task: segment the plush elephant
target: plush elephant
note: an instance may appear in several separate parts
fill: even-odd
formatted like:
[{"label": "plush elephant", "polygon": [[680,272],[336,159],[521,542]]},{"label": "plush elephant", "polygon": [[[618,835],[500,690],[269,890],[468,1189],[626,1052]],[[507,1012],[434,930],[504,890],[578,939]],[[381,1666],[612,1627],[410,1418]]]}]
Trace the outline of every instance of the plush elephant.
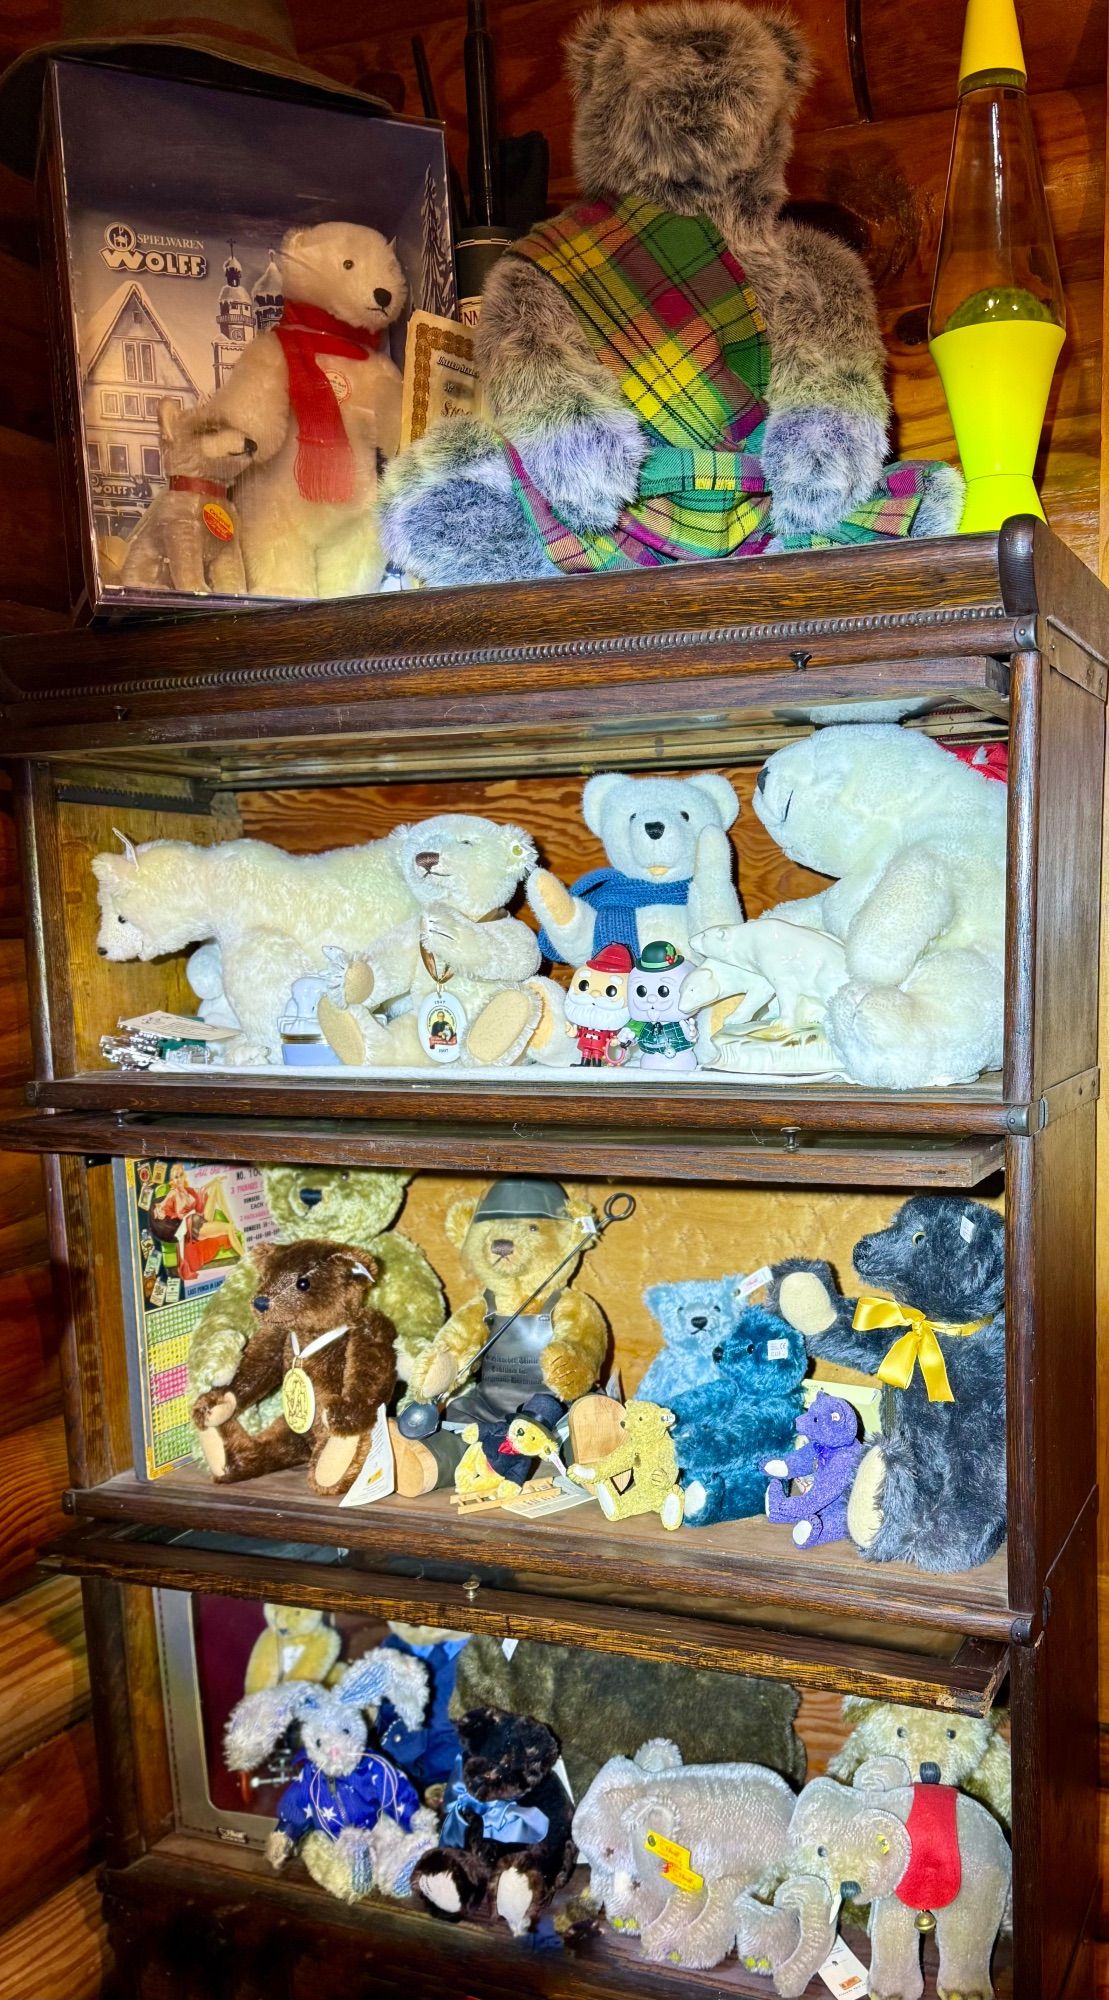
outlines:
[{"label": "plush elephant", "polygon": [[767,1892],[780,1877],[795,1794],[778,1774],[753,1763],[683,1766],[677,1746],[662,1739],[643,1745],[634,1759],[615,1757],[602,1767],[574,1813],[573,1834],[581,1856],[591,1867],[591,1896],[618,1929],[638,1930],[643,1954],[649,1960],[699,1968],[715,1967],[735,1947],[737,1898],[744,1889],[760,1887]]},{"label": "plush elephant", "polygon": [[798,1797],[788,1833],[787,1874],[770,1907],[746,1892],[737,1901],[737,1939],[740,1958],[749,1969],[772,1972],[776,1992],[786,1999],[802,1995],[835,1944],[841,1901],[871,1905],[869,1993],[877,2000],[918,2000],[924,1989],[916,1915],[926,1909],[934,1914],[939,1955],[938,2000],[991,2000],[990,1960],[1011,1889],[1011,1854],[1002,1830],[985,1806],[948,1786],[911,1783],[908,1767],[898,1758],[880,1758],[861,1765],[850,1788],[826,1777],[813,1780]]}]

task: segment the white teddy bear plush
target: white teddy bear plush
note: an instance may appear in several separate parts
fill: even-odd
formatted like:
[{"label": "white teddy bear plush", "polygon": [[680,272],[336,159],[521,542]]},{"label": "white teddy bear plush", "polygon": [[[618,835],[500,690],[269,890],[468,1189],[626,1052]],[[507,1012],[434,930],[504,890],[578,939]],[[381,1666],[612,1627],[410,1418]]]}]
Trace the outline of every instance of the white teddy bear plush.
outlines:
[{"label": "white teddy bear plush", "polygon": [[378,457],[391,458],[399,447],[403,379],[389,352],[388,329],[407,305],[408,285],[393,248],[377,231],[353,223],[331,222],[290,231],[283,240],[279,259],[285,302],[282,320],[248,345],[227,380],[192,420],[200,426],[218,421],[244,433],[256,446],[252,467],[237,489],[248,591],[253,595],[315,599],[376,591],[385,572],[372,514],[377,492]]},{"label": "white teddy bear plush", "polygon": [[[516,1062],[546,1014],[561,1015],[561,992],[551,981],[536,978],[541,960],[534,931],[506,913],[505,905],[536,861],[534,844],[521,828],[470,815],[444,814],[398,830],[401,871],[417,910],[365,951],[340,964],[335,994],[319,1001],[318,1020],[329,1043],[344,1063],[392,1066],[432,1062],[427,1037],[434,1037],[439,1015],[459,1060],[485,1064]],[[424,1008],[424,1003],[438,993],[444,1006]]]},{"label": "white teddy bear plush", "polygon": [[236,840],[204,846],[169,839],[135,845],[122,834],[123,853],[99,853],[91,863],[99,885],[100,924],[96,949],[109,960],[150,960],[213,940],[220,956],[193,954],[188,975],[211,992],[217,1017],[237,1022],[241,1033],[224,1047],[225,1060],[238,1064],[281,1061],[280,1023],[294,979],[325,970],[324,947],[337,946],[352,953],[369,948],[385,931],[414,913],[415,901],[402,868],[400,839],[393,836],[316,855],[294,856],[259,840]]},{"label": "white teddy bear plush", "polygon": [[756,923],[776,918],[824,932],[844,946],[846,979],[829,997],[824,1023],[829,1042],[851,1080],[878,1088],[908,1089],[969,1080],[1001,1064],[1003,1044],[1006,786],[971,769],[924,735],[892,725],[830,727],[774,753],[758,775],[754,812],[789,857],[804,867],[839,879],[818,895],[779,905]]},{"label": "white teddy bear plush", "polygon": [[583,790],[582,813],[587,827],[602,840],[610,866],[584,874],[568,891],[552,873],[538,869],[528,880],[527,898],[542,927],[540,947],[549,958],[575,966],[585,964],[604,946],[621,942],[638,958],[645,944],[665,939],[688,957],[691,933],[710,926],[739,923],[742,914],[732,879],[732,854],[727,832],[739,813],[738,799],[730,782],[720,774],[704,773],[684,779],[604,773],[590,779]]}]

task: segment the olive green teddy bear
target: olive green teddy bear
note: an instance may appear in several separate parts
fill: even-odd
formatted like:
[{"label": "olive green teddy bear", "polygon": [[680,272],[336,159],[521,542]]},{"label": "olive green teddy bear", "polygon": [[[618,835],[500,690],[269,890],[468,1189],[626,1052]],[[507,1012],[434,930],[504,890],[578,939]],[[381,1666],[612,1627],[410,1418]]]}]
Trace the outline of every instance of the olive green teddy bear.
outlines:
[{"label": "olive green teddy bear", "polygon": [[[261,1168],[264,1191],[281,1243],[326,1237],[372,1254],[381,1271],[374,1293],[375,1306],[395,1325],[398,1374],[405,1382],[443,1324],[446,1308],[441,1284],[421,1248],[390,1226],[400,1209],[411,1173],[328,1167],[277,1166]],[[243,1347],[255,1323],[250,1304],[259,1288],[252,1264],[248,1258],[232,1270],[196,1325],[188,1355],[190,1402],[213,1387],[225,1387],[235,1373]],[[280,1399],[272,1396],[241,1415],[244,1428],[253,1433],[265,1427],[277,1413]]]}]

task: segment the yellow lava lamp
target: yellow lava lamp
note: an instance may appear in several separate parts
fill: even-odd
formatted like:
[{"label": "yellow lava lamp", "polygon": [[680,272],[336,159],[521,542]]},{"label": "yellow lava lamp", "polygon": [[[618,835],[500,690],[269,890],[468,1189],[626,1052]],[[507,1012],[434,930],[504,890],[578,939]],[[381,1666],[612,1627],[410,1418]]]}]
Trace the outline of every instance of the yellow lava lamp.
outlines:
[{"label": "yellow lava lamp", "polygon": [[968,485],[962,532],[996,530],[1012,514],[1044,515],[1032,476],[1054,368],[1065,338],[1065,306],[1026,88],[1026,71],[1013,0],[968,0],[960,73],[958,105],[929,320],[930,349],[942,380]]}]

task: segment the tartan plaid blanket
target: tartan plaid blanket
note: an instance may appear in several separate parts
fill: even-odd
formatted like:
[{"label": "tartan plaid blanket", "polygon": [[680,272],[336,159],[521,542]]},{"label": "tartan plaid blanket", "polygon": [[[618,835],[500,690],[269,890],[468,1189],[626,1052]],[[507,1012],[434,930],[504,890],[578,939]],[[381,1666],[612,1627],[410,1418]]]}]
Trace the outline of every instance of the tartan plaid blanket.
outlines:
[{"label": "tartan plaid blanket", "polygon": [[[763,553],[776,535],[759,450],[765,425],[770,353],[766,329],[744,271],[707,219],[678,216],[640,201],[613,204],[600,200],[578,206],[538,226],[510,252],[533,262],[565,291],[598,358],[614,374],[650,441],[635,499],[610,532],[578,532],[559,519],[508,439],[503,441],[517,497],[550,559],[563,571],[606,571],[681,561]],[[901,463],[887,466],[875,495],[828,536],[792,535],[780,545],[793,549],[825,547],[908,535],[928,482],[928,465]]]}]

